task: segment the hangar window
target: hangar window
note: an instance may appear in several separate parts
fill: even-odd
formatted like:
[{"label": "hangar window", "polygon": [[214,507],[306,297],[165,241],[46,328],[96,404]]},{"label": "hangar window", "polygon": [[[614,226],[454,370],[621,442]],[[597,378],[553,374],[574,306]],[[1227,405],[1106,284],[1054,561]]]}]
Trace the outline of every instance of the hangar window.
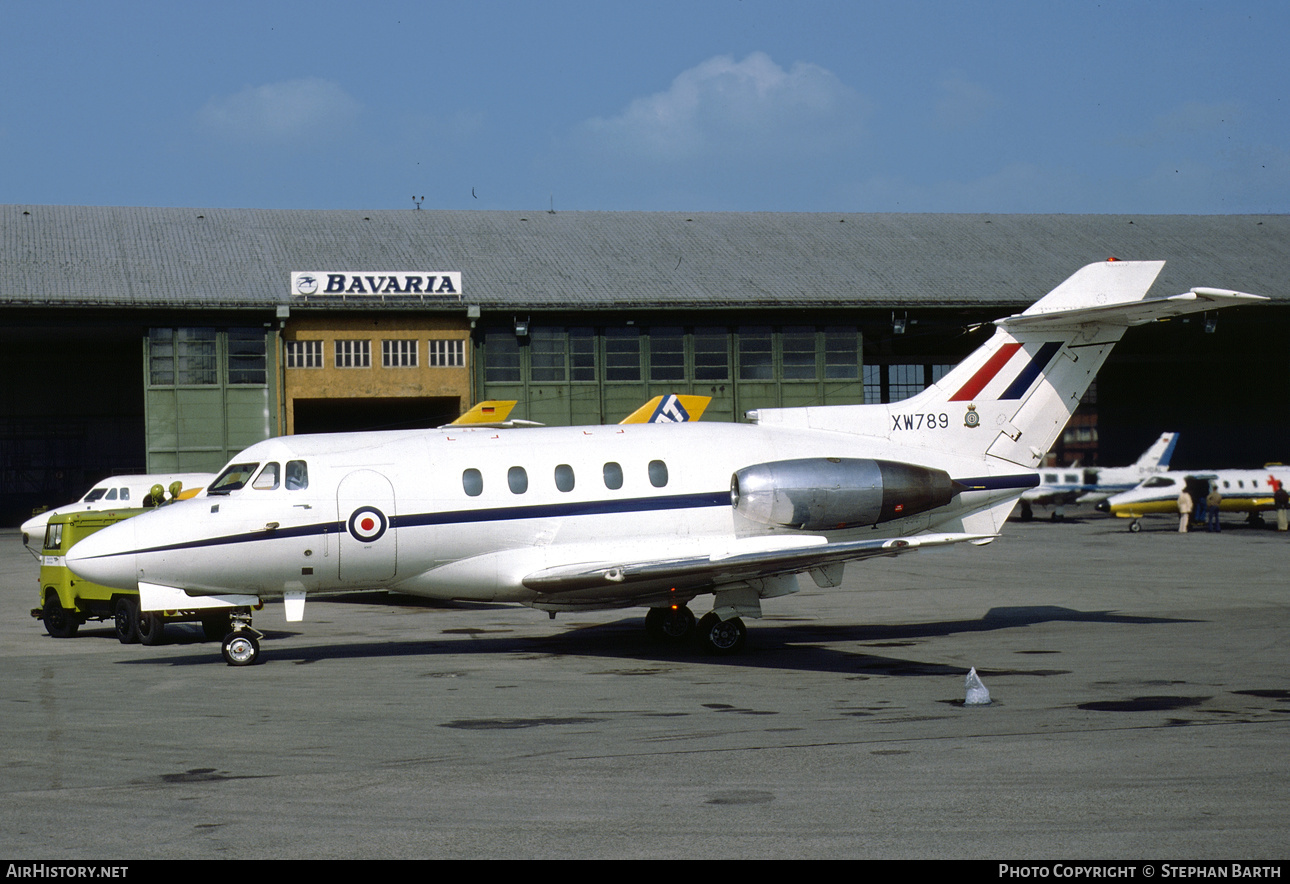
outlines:
[{"label": "hangar window", "polygon": [[464,367],[464,341],[459,339],[432,339],[428,341],[429,363],[430,367]]},{"label": "hangar window", "polygon": [[605,336],[606,381],[641,381],[641,346],[639,330],[633,327],[606,328]]},{"label": "hangar window", "polygon": [[382,340],[382,366],[387,368],[396,367],[418,367],[418,340]]},{"label": "hangar window", "polygon": [[774,380],[773,363],[772,332],[769,327],[740,327],[738,336],[739,379],[744,380]]},{"label": "hangar window", "polygon": [[567,350],[567,340],[562,328],[536,327],[531,330],[529,349],[531,380],[541,382],[564,382],[566,378],[565,354]]},{"label": "hangar window", "polygon": [[831,380],[853,380],[859,377],[860,356],[859,335],[856,327],[829,327],[824,329],[825,378]]},{"label": "hangar window", "polygon": [[526,492],[528,487],[528,482],[526,470],[522,467],[514,466],[508,469],[508,485],[512,493],[517,494],[522,494]]},{"label": "hangar window", "polygon": [[617,490],[621,488],[623,484],[623,472],[620,464],[613,462],[606,462],[603,467],[603,475],[605,486],[611,490]]},{"label": "hangar window", "polygon": [[685,380],[685,354],[683,329],[679,327],[657,327],[650,330],[649,347],[650,381]]},{"label": "hangar window", "polygon": [[214,328],[154,328],[149,330],[149,375],[151,384],[157,386],[190,386],[218,384],[217,334]]},{"label": "hangar window", "polygon": [[648,466],[648,473],[651,484],[655,487],[663,487],[667,485],[668,479],[668,470],[666,464],[660,460],[652,460]]},{"label": "hangar window", "polygon": [[264,385],[266,381],[266,338],[263,329],[249,328],[232,328],[227,333],[228,361],[227,369],[229,385]]},{"label": "hangar window", "polygon": [[513,331],[508,330],[489,331],[485,335],[485,378],[487,383],[518,383],[521,379],[519,342]]},{"label": "hangar window", "polygon": [[336,340],[335,345],[335,367],[340,368],[369,368],[371,364],[371,342],[367,340]]},{"label": "hangar window", "polygon": [[568,329],[569,352],[571,380],[576,381],[593,381],[597,380],[596,369],[596,341],[593,328],[588,327],[576,327]]},{"label": "hangar window", "polygon": [[888,381],[888,402],[897,402],[908,398],[922,391],[926,387],[924,366],[920,364],[901,364],[887,366],[889,376]]},{"label": "hangar window", "polygon": [[323,342],[318,340],[308,340],[304,341],[286,341],[286,352],[287,368],[321,368],[323,363]]},{"label": "hangar window", "polygon": [[785,327],[781,334],[783,378],[787,380],[812,380],[817,377],[816,358],[816,335],[814,327]]},{"label": "hangar window", "polygon": [[571,466],[566,464],[560,464],[555,467],[554,476],[556,486],[559,491],[564,492],[572,491],[575,485],[575,481],[574,472]]},{"label": "hangar window", "polygon": [[479,469],[469,468],[463,471],[462,477],[463,489],[468,496],[479,496],[482,492],[483,488],[482,475]]},{"label": "hangar window", "polygon": [[726,328],[696,328],[693,333],[694,367],[694,378],[700,381],[721,381],[729,379],[729,338]]}]

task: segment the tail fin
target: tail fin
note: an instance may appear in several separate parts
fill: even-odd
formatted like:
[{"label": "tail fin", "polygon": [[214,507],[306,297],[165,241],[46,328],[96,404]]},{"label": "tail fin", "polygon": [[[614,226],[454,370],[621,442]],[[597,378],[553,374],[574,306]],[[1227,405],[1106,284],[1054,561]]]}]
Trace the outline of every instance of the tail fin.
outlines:
[{"label": "tail fin", "polygon": [[1160,470],[1167,469],[1178,440],[1178,434],[1173,432],[1165,432],[1145,451],[1133,465],[1143,470]]},{"label": "tail fin", "polygon": [[1225,290],[1195,289],[1181,295],[1150,299],[1144,297],[1163,267],[1163,261],[1110,261],[1085,266],[1023,313],[996,321],[995,335],[927,390],[895,404],[758,411],[758,422],[807,423],[812,427],[883,438],[901,449],[917,448],[969,458],[989,456],[1034,470],[1057,439],[1109,353],[1129,327],[1158,319],[1266,299]]},{"label": "tail fin", "polygon": [[686,394],[670,394],[665,396],[661,395],[652,398],[634,412],[619,422],[620,424],[641,423],[678,423],[698,421],[711,400],[711,397]]}]

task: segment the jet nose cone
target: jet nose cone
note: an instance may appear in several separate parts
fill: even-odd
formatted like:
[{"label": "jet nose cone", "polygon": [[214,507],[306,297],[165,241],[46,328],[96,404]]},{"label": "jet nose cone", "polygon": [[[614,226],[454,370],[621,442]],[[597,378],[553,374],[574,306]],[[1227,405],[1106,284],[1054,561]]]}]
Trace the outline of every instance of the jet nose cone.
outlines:
[{"label": "jet nose cone", "polygon": [[1110,506],[1109,501],[1104,499],[1104,500],[1098,502],[1095,506],[1095,510],[1105,513],[1110,513]]},{"label": "jet nose cone", "polygon": [[106,528],[79,541],[66,553],[65,564],[79,578],[114,588],[137,589],[137,569],[133,526],[129,520]]}]

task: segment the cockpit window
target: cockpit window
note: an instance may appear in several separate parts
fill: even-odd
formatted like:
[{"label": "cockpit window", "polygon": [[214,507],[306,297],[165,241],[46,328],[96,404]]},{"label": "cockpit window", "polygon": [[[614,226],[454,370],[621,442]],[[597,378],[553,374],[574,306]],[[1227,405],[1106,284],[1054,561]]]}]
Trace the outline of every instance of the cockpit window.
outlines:
[{"label": "cockpit window", "polygon": [[113,488],[108,491],[105,499],[110,500],[117,500],[117,489]]},{"label": "cockpit window", "polygon": [[1143,487],[1150,488],[1164,487],[1173,486],[1176,482],[1172,479],[1158,476],[1150,479],[1145,482]]},{"label": "cockpit window", "polygon": [[83,502],[92,502],[101,498],[106,494],[107,490],[106,488],[97,488],[92,490],[83,498]]},{"label": "cockpit window", "polygon": [[252,487],[256,490],[273,490],[277,488],[279,484],[279,476],[280,468],[278,462],[271,462],[266,464],[257,476]]},{"label": "cockpit window", "polygon": [[233,464],[226,468],[214,482],[208,488],[208,495],[225,494],[241,489],[247,482],[259,466],[258,462]]},{"label": "cockpit window", "polygon": [[293,460],[286,464],[285,486],[288,491],[308,489],[308,473],[306,461],[301,460]]}]

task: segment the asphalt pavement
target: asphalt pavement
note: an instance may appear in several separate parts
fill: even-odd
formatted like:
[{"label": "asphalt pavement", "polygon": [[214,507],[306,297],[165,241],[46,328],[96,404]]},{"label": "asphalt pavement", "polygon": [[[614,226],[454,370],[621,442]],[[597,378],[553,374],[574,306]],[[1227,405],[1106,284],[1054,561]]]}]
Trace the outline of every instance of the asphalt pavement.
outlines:
[{"label": "asphalt pavement", "polygon": [[[164,858],[661,858],[1283,859],[1290,848],[1290,538],[1233,521],[1221,535],[1178,535],[1171,519],[1148,520],[1139,535],[1115,519],[1090,513],[1062,522],[1011,522],[996,543],[849,565],[842,588],[820,590],[806,577],[798,594],[768,601],[742,657],[724,659],[648,643],[640,609],[549,618],[521,606],[436,604],[377,592],[309,601],[303,623],[285,623],[280,604],[268,604],[254,622],[266,635],[259,665],[229,668],[196,626],[170,625],[162,646],[121,645],[107,624],[87,624],[74,639],[51,639],[27,612],[37,605],[37,566],[13,531],[0,532],[0,707],[4,774],[0,792],[0,858],[95,861]],[[992,697],[989,706],[965,706],[965,676],[974,666]]]}]

